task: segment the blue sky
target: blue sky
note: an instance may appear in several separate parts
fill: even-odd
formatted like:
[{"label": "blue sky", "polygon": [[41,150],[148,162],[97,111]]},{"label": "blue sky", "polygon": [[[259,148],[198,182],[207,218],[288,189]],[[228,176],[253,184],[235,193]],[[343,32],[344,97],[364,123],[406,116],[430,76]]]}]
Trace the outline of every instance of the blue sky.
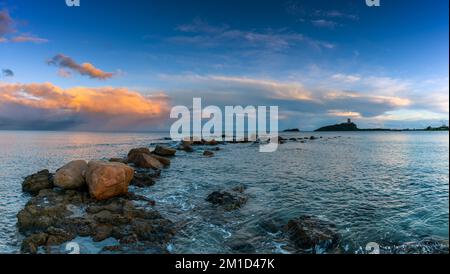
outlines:
[{"label": "blue sky", "polygon": [[165,129],[169,127],[168,112],[173,104],[191,105],[193,96],[201,96],[205,105],[278,105],[280,110],[280,127],[297,127],[308,130],[352,118],[362,127],[420,127],[448,123],[449,28],[448,1],[440,0],[381,0],[381,7],[366,7],[365,0],[321,1],[214,1],[131,1],[81,0],[81,7],[67,7],[64,0],[18,1],[0,1],[0,128],[86,129],[137,130]]}]

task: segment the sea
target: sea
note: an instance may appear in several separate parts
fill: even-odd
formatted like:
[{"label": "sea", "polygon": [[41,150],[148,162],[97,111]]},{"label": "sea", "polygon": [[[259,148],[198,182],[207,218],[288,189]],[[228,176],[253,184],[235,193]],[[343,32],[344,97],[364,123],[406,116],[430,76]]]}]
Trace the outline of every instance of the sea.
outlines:
[{"label": "sea", "polygon": [[[251,143],[233,144],[222,144],[214,157],[203,157],[203,147],[197,147],[193,153],[178,151],[170,167],[165,168],[154,186],[143,188],[137,188],[130,186],[130,190],[155,200],[155,208],[165,217],[179,224],[181,228],[167,246],[167,253],[234,253],[229,243],[236,239],[245,238],[254,249],[253,253],[292,253],[296,251],[282,232],[270,232],[264,229],[264,225],[270,223],[285,225],[290,219],[305,215],[309,215],[334,223],[342,237],[339,248],[341,253],[364,253],[369,244],[375,244],[387,251],[408,243],[417,243],[421,253],[433,253],[434,249],[423,243],[428,239],[449,242],[449,132],[291,132],[279,134],[286,138],[298,138],[316,136],[316,140],[290,141],[280,145],[277,151],[270,153],[259,152],[259,145]],[[31,197],[20,190],[24,177],[43,169],[48,169],[52,172],[71,160],[82,159],[88,160],[124,157],[130,149],[138,147],[153,147],[160,142],[175,147],[175,142],[170,141],[168,133],[108,133],[49,131],[0,131],[0,253],[19,253],[22,236],[17,230],[17,214]],[[240,184],[245,185],[249,199],[243,207],[234,211],[222,211],[205,201],[208,194],[216,190],[226,189]],[[79,239],[82,253],[102,253],[102,242],[96,243],[87,238]]]}]

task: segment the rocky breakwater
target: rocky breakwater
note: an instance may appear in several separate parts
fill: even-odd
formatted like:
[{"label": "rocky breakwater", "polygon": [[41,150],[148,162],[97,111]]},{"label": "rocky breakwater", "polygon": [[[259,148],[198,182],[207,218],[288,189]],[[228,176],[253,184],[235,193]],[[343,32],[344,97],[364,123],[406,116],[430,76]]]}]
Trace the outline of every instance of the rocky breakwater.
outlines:
[{"label": "rocky breakwater", "polygon": [[17,224],[19,232],[24,236],[21,247],[21,253],[51,253],[56,247],[77,237],[91,237],[93,241],[102,241],[111,237],[118,240],[119,245],[106,247],[104,249],[122,252],[150,252],[165,253],[165,246],[175,233],[176,227],[174,223],[163,217],[153,207],[155,202],[143,196],[137,195],[128,191],[129,184],[143,187],[155,184],[154,180],[159,176],[161,168],[170,164],[170,159],[160,156],[174,156],[173,150],[165,147],[151,152],[146,148],[133,149],[128,154],[127,159],[116,158],[109,161],[89,161],[79,160],[68,163],[52,174],[48,170],[44,170],[25,178],[22,187],[23,191],[33,195],[25,206],[17,215]]}]

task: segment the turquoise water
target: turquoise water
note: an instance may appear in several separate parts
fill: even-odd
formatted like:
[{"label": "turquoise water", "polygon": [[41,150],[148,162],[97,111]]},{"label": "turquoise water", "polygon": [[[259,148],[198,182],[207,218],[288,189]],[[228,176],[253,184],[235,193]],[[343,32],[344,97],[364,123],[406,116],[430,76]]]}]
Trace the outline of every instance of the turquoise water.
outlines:
[{"label": "turquoise water", "polygon": [[[163,171],[161,179],[153,186],[146,189],[131,189],[156,200],[156,207],[165,217],[184,224],[168,247],[169,252],[180,253],[228,253],[233,251],[226,244],[237,235],[245,235],[259,253],[287,253],[291,251],[288,242],[279,233],[271,234],[261,229],[261,224],[270,220],[283,224],[291,218],[305,214],[311,214],[335,223],[343,237],[341,248],[347,252],[353,253],[365,247],[368,242],[376,242],[384,246],[396,245],[431,237],[448,241],[449,233],[449,132],[372,132],[340,133],[285,133],[282,137],[320,136],[324,138],[304,143],[291,142],[281,145],[275,153],[260,153],[256,144],[233,144],[223,145],[214,158],[201,157],[202,149],[192,153],[178,152],[170,168]],[[15,228],[17,214],[29,197],[21,192],[22,178],[44,168],[54,171],[66,162],[76,159],[97,159],[124,156],[132,147],[149,146],[156,142],[165,142],[166,133],[113,134],[108,133],[58,132],[2,131],[0,137],[0,253],[17,253],[20,246],[20,236]],[[239,183],[245,184],[250,197],[248,203],[240,210],[233,212],[220,212],[205,202],[206,196],[212,191]]]}]

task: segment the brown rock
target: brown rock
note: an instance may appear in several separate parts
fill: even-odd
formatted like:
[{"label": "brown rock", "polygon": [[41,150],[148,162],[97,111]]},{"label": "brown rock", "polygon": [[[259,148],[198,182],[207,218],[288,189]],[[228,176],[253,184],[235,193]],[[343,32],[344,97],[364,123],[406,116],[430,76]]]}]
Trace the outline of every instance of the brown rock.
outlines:
[{"label": "brown rock", "polygon": [[205,145],[209,145],[213,146],[218,145],[218,142],[215,140],[213,139],[209,141],[205,141]]},{"label": "brown rock", "polygon": [[70,162],[59,169],[57,171],[54,176],[54,183],[55,185],[64,189],[77,189],[83,187],[86,183],[84,176],[87,168],[87,163],[83,160],[76,160]]},{"label": "brown rock", "polygon": [[98,161],[90,161],[86,173],[86,180],[89,188],[89,192],[91,196],[98,200],[104,200],[116,196],[126,194],[128,191],[128,186],[133,177],[134,169],[124,164],[112,162]]},{"label": "brown rock", "polygon": [[150,154],[142,153],[133,153],[128,159],[129,162],[134,164],[136,167],[145,168],[159,169],[163,167],[164,165],[158,160]]},{"label": "brown rock", "polygon": [[161,145],[157,145],[154,150],[153,153],[158,155],[161,156],[174,156],[176,152],[176,150],[172,148],[170,148],[166,146]]},{"label": "brown rock", "polygon": [[156,159],[165,166],[169,166],[171,162],[171,160],[165,157],[157,155],[157,154],[152,153],[151,156]]},{"label": "brown rock", "polygon": [[182,141],[180,145],[178,147],[179,150],[183,150],[187,152],[192,152],[195,150],[192,147],[192,142],[190,141]]},{"label": "brown rock", "polygon": [[34,195],[39,193],[40,190],[45,189],[49,189],[53,187],[53,183],[52,174],[46,169],[45,169],[29,176],[27,176],[22,184],[22,191],[29,193]]}]

